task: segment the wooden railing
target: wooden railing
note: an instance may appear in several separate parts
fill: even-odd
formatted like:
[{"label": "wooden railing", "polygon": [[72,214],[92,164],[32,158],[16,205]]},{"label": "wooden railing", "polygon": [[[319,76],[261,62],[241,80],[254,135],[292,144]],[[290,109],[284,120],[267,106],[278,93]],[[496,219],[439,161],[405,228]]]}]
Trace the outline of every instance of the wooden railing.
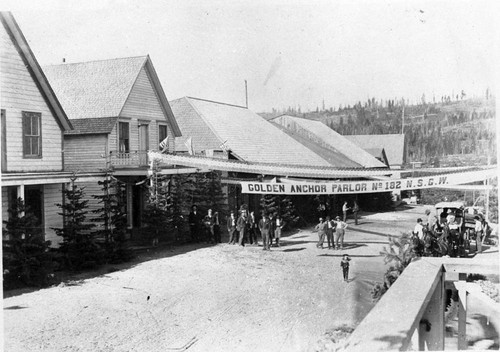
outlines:
[{"label": "wooden railing", "polygon": [[[498,275],[499,269],[498,265],[481,259],[429,258],[421,258],[408,266],[402,274],[354,331],[343,346],[345,351],[381,351],[430,350],[444,350],[445,323],[444,319],[445,305],[445,283],[452,284],[460,279],[464,279],[468,273],[479,273],[485,275]],[[460,332],[458,345],[463,348],[464,332]],[[459,322],[459,326],[465,326],[465,321]],[[466,316],[462,315],[458,318],[464,320]]]},{"label": "wooden railing", "polygon": [[147,151],[139,151],[121,152],[111,151],[109,157],[110,165],[118,168],[123,167],[134,167],[147,166],[149,160]]}]

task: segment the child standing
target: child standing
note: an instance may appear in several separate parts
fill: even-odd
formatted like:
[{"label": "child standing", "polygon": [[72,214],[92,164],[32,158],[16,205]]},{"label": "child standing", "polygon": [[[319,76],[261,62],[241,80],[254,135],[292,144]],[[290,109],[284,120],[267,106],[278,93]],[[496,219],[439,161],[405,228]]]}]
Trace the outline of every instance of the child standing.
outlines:
[{"label": "child standing", "polygon": [[347,254],[344,254],[342,259],[340,265],[341,266],[343,271],[343,275],[344,281],[348,281],[349,264],[350,258]]}]

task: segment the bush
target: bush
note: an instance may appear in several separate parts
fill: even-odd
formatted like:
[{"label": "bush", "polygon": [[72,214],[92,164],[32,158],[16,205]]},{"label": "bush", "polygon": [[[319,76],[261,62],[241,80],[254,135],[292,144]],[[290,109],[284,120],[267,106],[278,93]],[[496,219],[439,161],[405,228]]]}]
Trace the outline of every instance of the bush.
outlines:
[{"label": "bush", "polygon": [[[53,259],[52,255],[49,251],[50,241],[45,241],[43,233],[37,225],[38,221],[36,217],[31,214],[29,209],[25,208],[23,200],[19,197],[9,210],[9,221],[4,221],[5,227],[4,233],[5,237],[2,243],[3,251],[3,261],[4,279],[3,283],[4,289],[10,289],[19,287],[24,285],[42,287],[48,285],[53,272]],[[24,213],[25,215],[19,216]]]}]

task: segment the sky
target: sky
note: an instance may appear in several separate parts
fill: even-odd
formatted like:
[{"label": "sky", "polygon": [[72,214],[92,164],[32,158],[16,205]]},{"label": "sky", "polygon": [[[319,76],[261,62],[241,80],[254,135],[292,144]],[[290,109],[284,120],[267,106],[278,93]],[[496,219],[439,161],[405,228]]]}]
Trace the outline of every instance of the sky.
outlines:
[{"label": "sky", "polygon": [[325,103],[326,108],[350,105],[374,97],[378,100],[404,97],[416,102],[425,94],[427,101],[440,100],[442,95],[458,94],[463,89],[468,97],[483,95],[487,87],[495,93],[500,32],[497,28],[498,1],[464,0],[442,1],[381,1],[264,0],[241,1],[99,0],[75,1],[71,0],[17,1],[3,0],[0,9],[12,11],[40,65],[61,63],[64,57],[67,63],[145,55],[149,54],[169,101],[188,96],[245,106],[245,79],[248,83],[248,107],[257,112],[265,112],[275,108],[300,107],[302,111],[313,110]]}]

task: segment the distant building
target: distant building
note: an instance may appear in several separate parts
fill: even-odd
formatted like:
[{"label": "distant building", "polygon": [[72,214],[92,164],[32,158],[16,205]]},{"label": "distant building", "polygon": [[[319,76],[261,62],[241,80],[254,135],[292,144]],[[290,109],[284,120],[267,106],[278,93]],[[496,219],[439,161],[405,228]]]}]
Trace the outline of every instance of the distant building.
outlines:
[{"label": "distant building", "polygon": [[404,134],[379,134],[375,135],[345,135],[344,137],[367,151],[376,149],[380,150],[383,149],[386,155],[389,165],[391,169],[402,169],[402,168],[406,161],[405,152],[405,141]]},{"label": "distant building", "polygon": [[386,168],[385,164],[377,159],[358,145],[333,130],[321,122],[287,115],[282,115],[270,120],[270,122],[277,124],[287,129],[320,145],[325,148],[336,152],[342,155],[346,158],[358,164],[358,167],[367,168]]}]

